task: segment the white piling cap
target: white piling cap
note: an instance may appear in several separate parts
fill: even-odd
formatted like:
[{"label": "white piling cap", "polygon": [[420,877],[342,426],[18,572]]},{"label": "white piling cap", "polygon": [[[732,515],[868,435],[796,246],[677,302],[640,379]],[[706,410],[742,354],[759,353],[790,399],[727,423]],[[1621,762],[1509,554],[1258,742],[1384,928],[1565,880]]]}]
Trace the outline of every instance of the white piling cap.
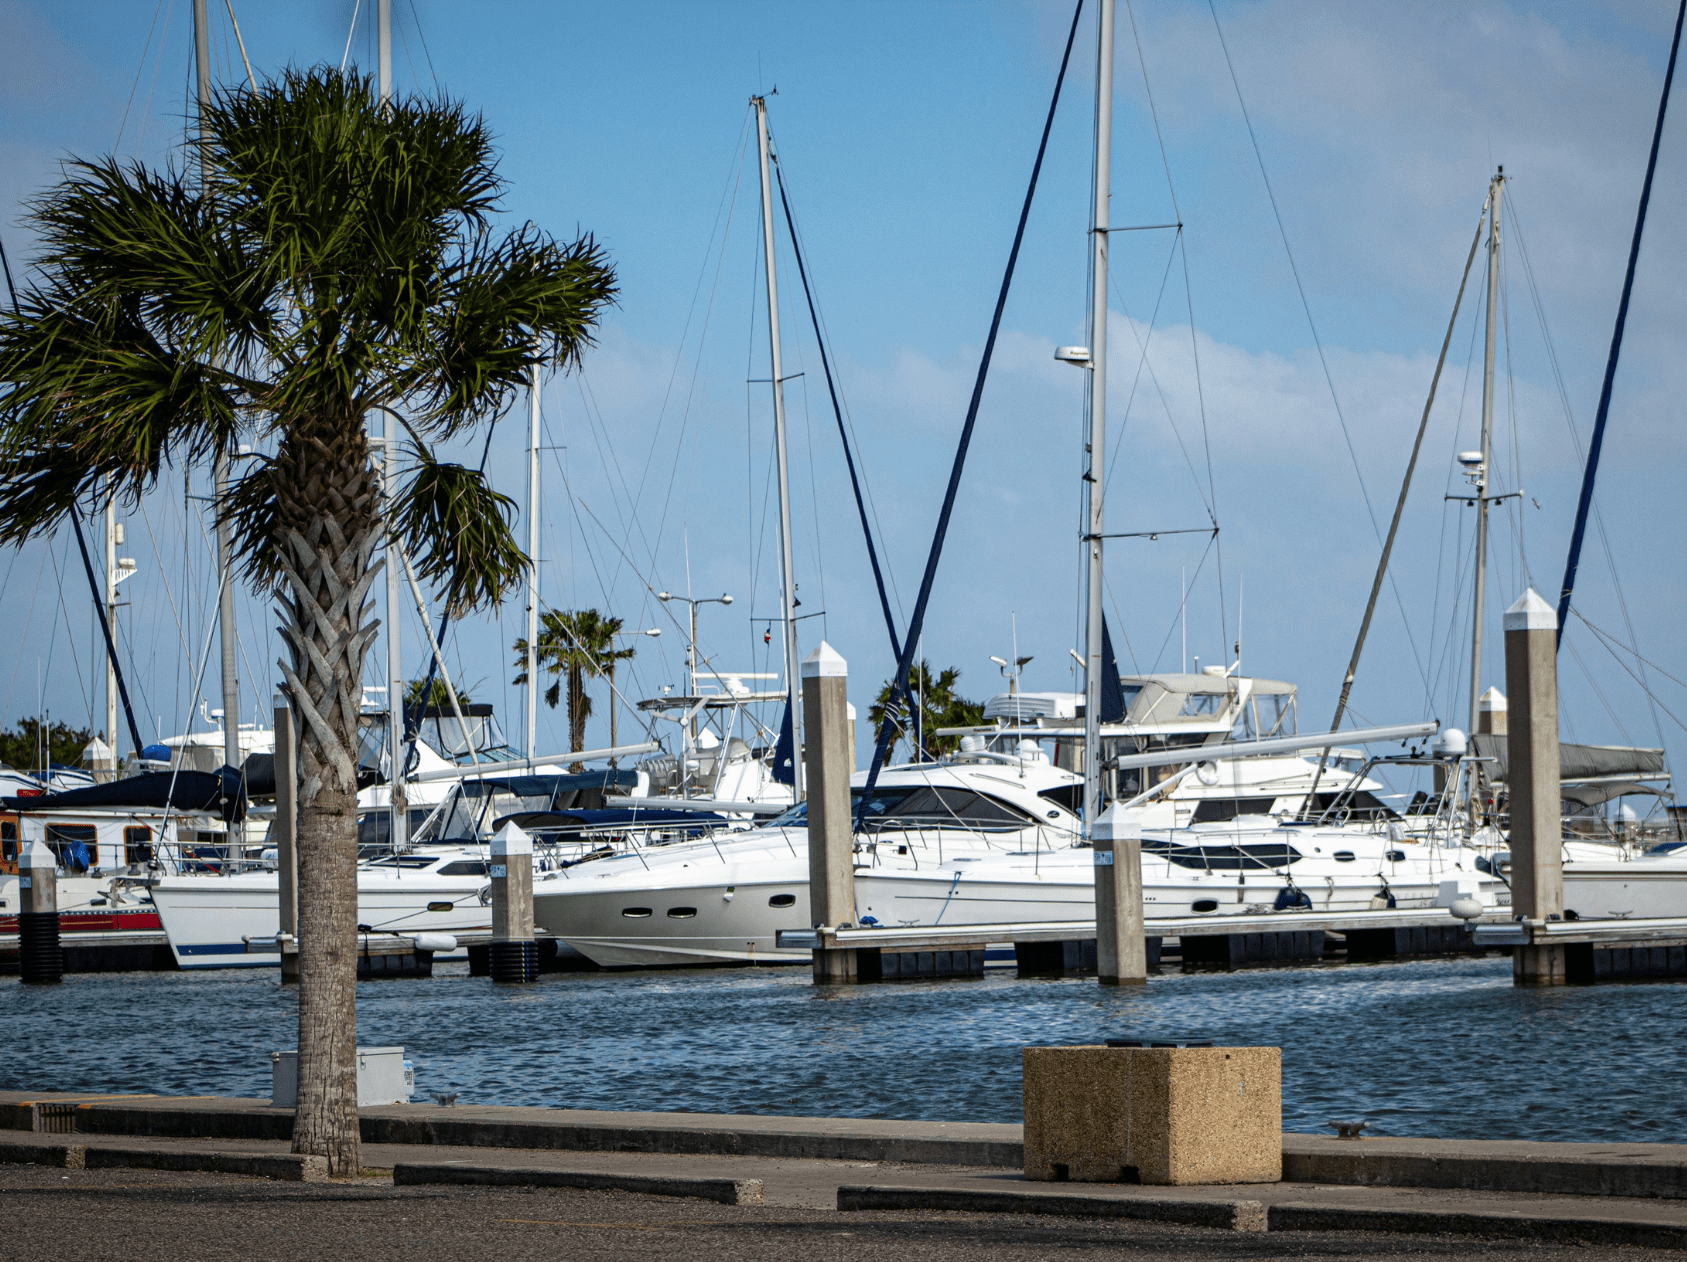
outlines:
[{"label": "white piling cap", "polygon": [[20,867],[25,870],[43,869],[52,870],[58,866],[58,858],[45,842],[38,840],[32,840],[25,846]]},{"label": "white piling cap", "polygon": [[1504,630],[1511,631],[1556,630],[1558,625],[1555,612],[1533,588],[1529,588],[1504,614]]},{"label": "white piling cap", "polygon": [[491,854],[494,859],[516,855],[532,855],[532,844],[530,835],[513,822],[507,822],[493,837],[491,843]]},{"label": "white piling cap", "polygon": [[1508,699],[1496,686],[1491,686],[1480,696],[1479,707],[1482,712],[1497,713],[1503,713],[1508,711]]},{"label": "white piling cap", "polygon": [[1092,841],[1112,841],[1141,837],[1143,828],[1143,813],[1141,808],[1130,808],[1116,802],[1102,812],[1091,832]]},{"label": "white piling cap", "polygon": [[801,665],[801,674],[803,678],[847,677],[847,664],[844,658],[826,642],[822,641],[819,645]]}]

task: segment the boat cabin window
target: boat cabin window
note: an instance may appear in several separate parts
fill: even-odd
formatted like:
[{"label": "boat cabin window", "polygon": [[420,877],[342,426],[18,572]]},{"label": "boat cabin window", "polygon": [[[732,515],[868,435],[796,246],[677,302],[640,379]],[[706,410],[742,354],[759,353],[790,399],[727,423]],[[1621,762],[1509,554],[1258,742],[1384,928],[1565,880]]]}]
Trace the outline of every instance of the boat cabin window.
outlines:
[{"label": "boat cabin window", "polygon": [[126,826],[124,830],[124,863],[130,866],[143,866],[151,862],[153,857],[152,830],[149,826]]},{"label": "boat cabin window", "polygon": [[1237,797],[1233,798],[1207,798],[1199,801],[1193,814],[1192,823],[1224,822],[1241,815],[1268,815],[1276,801],[1275,797]]},{"label": "boat cabin window", "polygon": [[1298,861],[1303,857],[1294,847],[1283,843],[1256,843],[1239,846],[1219,845],[1177,847],[1157,851],[1172,863],[1185,868],[1213,871],[1263,870],[1283,867]]},{"label": "boat cabin window", "polygon": [[449,876],[484,876],[488,874],[488,863],[484,860],[474,860],[458,859],[445,864],[436,870],[436,875]]},{"label": "boat cabin window", "polygon": [[1081,815],[1083,806],[1084,785],[1080,782],[1041,791],[1038,796],[1059,805],[1075,815]]},{"label": "boat cabin window", "polygon": [[389,855],[369,861],[368,867],[394,868],[405,870],[420,870],[428,868],[438,861],[437,856],[419,855]]},{"label": "boat cabin window", "polygon": [[[866,807],[865,818],[868,826],[883,829],[914,828],[1021,828],[1030,818],[1008,804],[969,789],[953,786],[877,786]],[[799,826],[806,824],[806,806],[804,802],[774,819],[774,825]],[[851,814],[861,814],[862,790],[852,790]]]},{"label": "boat cabin window", "polygon": [[1211,717],[1222,713],[1229,699],[1229,693],[1192,693],[1185,696],[1180,712],[1182,717]]},{"label": "boat cabin window", "polygon": [[[19,858],[19,826],[15,820],[0,821],[0,861],[8,865],[15,865]],[[15,866],[8,866],[7,871],[15,870]]]},{"label": "boat cabin window", "polygon": [[46,840],[60,866],[73,873],[85,872],[97,864],[98,842],[98,829],[93,825],[48,824],[46,828]]}]

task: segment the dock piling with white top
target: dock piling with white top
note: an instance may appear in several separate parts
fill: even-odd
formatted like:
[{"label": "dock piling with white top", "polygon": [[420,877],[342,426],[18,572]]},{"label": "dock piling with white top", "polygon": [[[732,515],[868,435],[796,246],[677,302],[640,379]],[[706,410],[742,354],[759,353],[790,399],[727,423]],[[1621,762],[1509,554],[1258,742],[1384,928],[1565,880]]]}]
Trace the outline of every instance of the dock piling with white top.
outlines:
[{"label": "dock piling with white top", "polygon": [[1140,822],[1116,805],[1100,815],[1093,832],[1095,887],[1097,980],[1101,985],[1146,984],[1147,968],[1141,864]]},{"label": "dock piling with white top", "polygon": [[[1514,912],[1530,926],[1563,919],[1563,877],[1561,847],[1561,771],[1558,727],[1557,620],[1554,610],[1531,588],[1504,615],[1508,713],[1507,718],[1511,879]],[[1533,942],[1514,948],[1514,982],[1520,985],[1563,984],[1567,981],[1565,945]]]},{"label": "dock piling with white top", "polygon": [[[851,818],[850,776],[853,771],[847,697],[847,662],[824,641],[801,665],[805,721],[811,921],[817,928],[849,926],[855,923],[853,822]],[[817,947],[813,951],[814,981],[818,984],[858,981],[857,950]]]},{"label": "dock piling with white top", "polygon": [[29,841],[20,857],[19,963],[21,980],[27,984],[48,984],[60,982],[63,972],[63,957],[60,945],[57,887],[57,858],[49,846],[41,841]]},{"label": "dock piling with white top", "polygon": [[534,935],[532,877],[532,843],[528,833],[513,823],[506,823],[492,839],[490,868],[493,929],[489,952],[490,973],[494,982],[524,983],[536,980],[538,969],[537,947]]}]

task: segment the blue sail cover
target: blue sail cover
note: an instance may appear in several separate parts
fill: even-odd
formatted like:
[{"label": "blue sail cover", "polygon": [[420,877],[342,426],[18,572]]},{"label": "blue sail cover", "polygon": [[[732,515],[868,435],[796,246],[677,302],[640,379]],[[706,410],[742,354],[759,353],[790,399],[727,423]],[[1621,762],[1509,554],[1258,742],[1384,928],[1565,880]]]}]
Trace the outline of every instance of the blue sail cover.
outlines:
[{"label": "blue sail cover", "polygon": [[214,773],[189,770],[149,772],[83,788],[38,796],[2,798],[7,810],[33,812],[98,808],[170,809],[218,814],[226,823],[243,819],[247,805],[240,772],[226,765]]},{"label": "blue sail cover", "polygon": [[789,701],[787,700],[782,720],[780,733],[775,750],[772,774],[775,781],[795,787],[796,781],[794,747],[793,718]]},{"label": "blue sail cover", "polygon": [[1102,676],[1100,686],[1100,723],[1119,723],[1124,721],[1126,709],[1123,687],[1113,648],[1107,621],[1102,615]]}]

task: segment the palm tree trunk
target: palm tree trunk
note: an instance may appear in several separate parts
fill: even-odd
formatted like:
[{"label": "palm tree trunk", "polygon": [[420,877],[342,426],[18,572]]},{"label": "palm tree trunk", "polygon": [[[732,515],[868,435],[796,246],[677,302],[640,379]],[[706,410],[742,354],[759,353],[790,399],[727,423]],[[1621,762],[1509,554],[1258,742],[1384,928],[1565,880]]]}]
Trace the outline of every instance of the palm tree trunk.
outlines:
[{"label": "palm tree trunk", "polygon": [[356,755],[363,658],[379,627],[366,596],[379,567],[369,564],[379,537],[378,501],[360,418],[344,416],[305,419],[288,431],[272,469],[277,501],[276,539],[286,580],[278,612],[292,662],[279,662],[300,728],[298,817],[299,977],[299,1094],[293,1134],[293,1152],[326,1157],[331,1175],[354,1176],[361,1169],[356,1079]]},{"label": "palm tree trunk", "polygon": [[[568,674],[568,692],[570,752],[584,750],[586,720],[583,669],[579,664],[570,664]],[[585,771],[584,763],[571,764],[570,771],[578,773]]]}]

